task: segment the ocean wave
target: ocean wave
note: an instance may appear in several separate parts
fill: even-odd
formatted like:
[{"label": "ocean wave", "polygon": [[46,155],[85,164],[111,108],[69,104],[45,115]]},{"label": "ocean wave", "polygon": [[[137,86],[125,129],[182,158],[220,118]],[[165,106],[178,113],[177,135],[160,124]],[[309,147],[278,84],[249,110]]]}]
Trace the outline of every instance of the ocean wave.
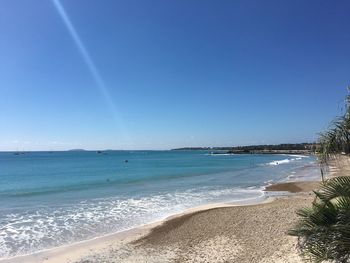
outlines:
[{"label": "ocean wave", "polygon": [[285,164],[295,161],[300,160],[303,158],[301,157],[296,157],[298,158],[294,158],[279,160],[275,160],[267,163],[267,165],[278,165]]},{"label": "ocean wave", "polygon": [[292,159],[282,159],[284,160],[280,160],[272,161],[266,164],[271,165],[278,165],[287,163],[291,162]]},{"label": "ocean wave", "polygon": [[209,203],[228,201],[236,201],[261,197],[262,193],[262,189],[258,187],[242,188],[212,189],[208,187],[204,187],[199,189],[192,189],[180,192],[165,193],[137,198],[119,198],[113,197],[96,199],[89,201],[85,201],[69,206],[43,207],[38,208],[31,212],[29,210],[24,213],[9,213],[0,219],[0,258],[5,258],[13,256],[27,254],[46,249],[99,236],[113,232],[117,232],[165,218],[166,217],[192,207]]},{"label": "ocean wave", "polygon": [[307,158],[311,157],[307,155],[293,154],[295,155],[291,154],[288,154],[288,156],[293,157]]}]

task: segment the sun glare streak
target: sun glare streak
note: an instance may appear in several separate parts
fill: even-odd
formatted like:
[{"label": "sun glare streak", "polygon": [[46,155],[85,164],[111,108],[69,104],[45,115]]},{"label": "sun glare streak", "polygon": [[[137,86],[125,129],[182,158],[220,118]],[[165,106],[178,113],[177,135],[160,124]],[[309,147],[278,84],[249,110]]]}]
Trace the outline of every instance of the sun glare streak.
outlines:
[{"label": "sun glare streak", "polygon": [[64,23],[69,33],[77,47],[94,80],[98,88],[106,102],[109,108],[112,110],[113,116],[119,127],[122,134],[124,140],[130,145],[130,139],[126,130],[125,126],[123,125],[123,121],[115,104],[113,101],[105,84],[89,53],[86,48],[72,23],[64,8],[59,0],[52,0],[53,3]]}]

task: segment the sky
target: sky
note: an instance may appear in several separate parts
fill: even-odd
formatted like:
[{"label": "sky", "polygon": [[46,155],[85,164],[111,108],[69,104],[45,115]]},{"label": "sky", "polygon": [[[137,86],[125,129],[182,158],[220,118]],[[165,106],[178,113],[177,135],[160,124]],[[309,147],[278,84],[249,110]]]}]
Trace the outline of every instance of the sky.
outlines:
[{"label": "sky", "polygon": [[350,2],[346,0],[333,1],[313,0],[268,0],[264,1],[242,0],[176,0],[0,0],[0,151],[63,150],[75,148],[92,149],[168,149],[187,146],[227,146],[308,142],[317,140],[318,133],[325,129],[333,118],[341,113],[350,78]]}]

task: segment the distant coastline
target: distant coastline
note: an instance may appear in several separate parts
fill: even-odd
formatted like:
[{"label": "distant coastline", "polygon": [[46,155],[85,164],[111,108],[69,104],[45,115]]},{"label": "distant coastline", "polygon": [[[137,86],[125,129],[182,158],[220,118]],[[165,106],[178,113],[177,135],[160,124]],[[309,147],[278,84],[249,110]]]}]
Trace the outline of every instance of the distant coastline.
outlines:
[{"label": "distant coastline", "polygon": [[172,149],[174,151],[188,151],[199,150],[212,151],[212,154],[223,154],[221,153],[230,154],[310,154],[315,153],[317,147],[317,143],[300,143],[296,144],[289,144],[267,145],[254,145],[248,146],[226,147],[187,147]]}]

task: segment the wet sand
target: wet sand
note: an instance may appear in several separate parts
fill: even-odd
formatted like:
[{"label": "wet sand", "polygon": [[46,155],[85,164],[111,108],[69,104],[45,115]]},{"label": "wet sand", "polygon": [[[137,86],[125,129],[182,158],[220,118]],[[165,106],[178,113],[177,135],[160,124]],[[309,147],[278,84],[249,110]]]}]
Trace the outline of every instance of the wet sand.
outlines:
[{"label": "wet sand", "polygon": [[[285,191],[293,193],[308,192],[319,189],[322,186],[321,177],[319,181],[301,181],[281,183],[274,184],[266,187],[265,190],[268,191]],[[328,178],[338,176],[350,176],[350,157],[342,155],[337,156],[333,156],[329,161],[328,165],[323,167],[324,173]]]},{"label": "wet sand", "polygon": [[310,192],[314,190],[318,190],[321,185],[321,181],[303,181],[301,182],[292,182],[280,183],[268,186],[264,189],[267,191],[285,191],[293,193],[306,192]]}]

